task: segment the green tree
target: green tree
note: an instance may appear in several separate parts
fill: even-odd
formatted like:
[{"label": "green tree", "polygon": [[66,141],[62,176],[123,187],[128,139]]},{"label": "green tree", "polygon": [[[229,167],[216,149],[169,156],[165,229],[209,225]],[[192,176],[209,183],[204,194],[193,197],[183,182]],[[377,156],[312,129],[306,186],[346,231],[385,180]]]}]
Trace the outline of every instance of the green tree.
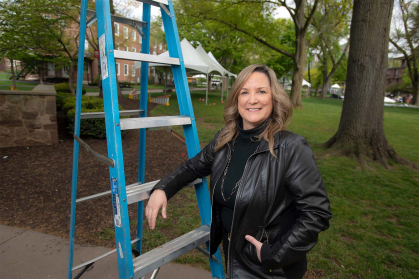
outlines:
[{"label": "green tree", "polygon": [[[86,42],[79,42],[79,26],[80,2],[76,0],[30,0],[28,1],[18,0],[12,1],[4,1],[0,2],[0,8],[2,16],[2,31],[14,32],[17,43],[21,44],[26,57],[32,56],[36,58],[43,59],[40,64],[45,61],[51,61],[57,64],[69,65],[69,83],[71,91],[75,94],[74,83],[79,43],[83,44]],[[43,79],[43,72],[41,69],[40,74],[41,83]],[[38,71],[40,67],[37,67]]]},{"label": "green tree", "polygon": [[[293,62],[293,68],[294,72],[292,78],[293,84],[291,92],[291,101],[295,107],[302,107],[301,98],[302,81],[305,69],[307,41],[306,37],[309,25],[320,0],[307,1],[305,0],[296,0],[289,4],[290,1],[273,0],[220,0],[216,1],[196,0],[177,1],[182,8],[176,12],[186,14],[190,18],[195,18],[198,20],[204,20],[215,21],[223,24],[233,30],[241,32],[246,37],[251,38],[270,49],[274,51],[290,58]],[[282,44],[280,39],[281,29],[274,16],[275,12],[282,7],[286,8],[289,12],[292,19],[294,32],[294,37],[292,46]]]},{"label": "green tree", "polygon": [[[322,64],[323,76],[322,90],[320,97],[324,99],[326,96],[329,85],[332,78],[339,66],[345,58],[350,44],[342,45],[340,43],[342,39],[348,39],[349,31],[349,20],[351,13],[352,5],[352,1],[346,0],[341,1],[321,1],[311,23],[313,27],[312,33],[320,35],[314,37],[314,43],[318,48],[320,50],[319,57]],[[323,30],[330,30],[327,32],[323,32]]]},{"label": "green tree", "polygon": [[348,60],[348,70],[346,91],[338,130],[332,138],[326,143],[327,147],[332,148],[348,156],[356,156],[361,164],[366,165],[367,157],[376,160],[388,168],[390,160],[401,163],[409,163],[400,157],[386,139],[384,128],[384,106],[385,76],[387,68],[390,25],[394,0],[355,0],[354,4],[350,35],[350,48]]},{"label": "green tree", "polygon": [[390,41],[397,50],[402,53],[406,61],[408,70],[412,84],[412,90],[413,98],[411,103],[415,105],[419,105],[419,71],[418,67],[419,55],[419,37],[418,33],[419,21],[419,3],[413,0],[409,1],[405,0],[397,0],[398,6],[400,13],[400,17],[393,18],[393,23],[395,26],[395,30],[390,37]]}]

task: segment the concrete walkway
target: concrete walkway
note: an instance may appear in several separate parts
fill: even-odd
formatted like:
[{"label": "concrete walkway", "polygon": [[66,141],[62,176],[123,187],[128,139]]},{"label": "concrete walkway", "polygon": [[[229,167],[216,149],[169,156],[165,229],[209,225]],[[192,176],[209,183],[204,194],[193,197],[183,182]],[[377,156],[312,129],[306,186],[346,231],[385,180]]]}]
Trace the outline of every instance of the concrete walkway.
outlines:
[{"label": "concrete walkway", "polygon": [[[59,237],[22,229],[0,225],[0,278],[5,279],[21,279],[67,278],[68,262],[68,241]],[[211,273],[207,271],[189,266],[170,263],[162,267],[159,272],[157,278],[165,278],[178,279],[191,278],[201,279],[212,278]],[[97,278],[97,279],[108,278],[118,278],[118,266],[115,253],[97,262],[87,271],[81,277],[82,279]],[[74,266],[78,265],[91,259],[108,252],[109,248],[90,246],[85,246],[75,245],[74,256]],[[77,275],[80,270],[73,272],[73,278]],[[145,277],[150,278],[151,274]]]}]

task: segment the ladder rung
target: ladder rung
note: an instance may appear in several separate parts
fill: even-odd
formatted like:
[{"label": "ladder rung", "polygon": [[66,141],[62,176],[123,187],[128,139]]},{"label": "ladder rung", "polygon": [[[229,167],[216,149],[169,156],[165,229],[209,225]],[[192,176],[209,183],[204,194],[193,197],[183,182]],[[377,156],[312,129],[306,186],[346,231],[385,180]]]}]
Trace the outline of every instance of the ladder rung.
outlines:
[{"label": "ladder rung", "polygon": [[[84,263],[72,268],[72,271],[76,270],[88,265],[97,261],[116,252],[116,249],[114,249],[102,255]],[[139,241],[140,239],[141,238],[137,238],[133,240],[132,239],[131,244],[133,244]]]},{"label": "ladder rung", "polygon": [[138,2],[142,2],[146,4],[152,5],[158,7],[160,7],[160,3],[163,4],[168,5],[168,1],[166,0],[137,0]]},{"label": "ladder rung", "polygon": [[145,275],[163,265],[184,254],[206,242],[209,241],[210,227],[205,225],[188,233],[165,244],[142,255],[133,260],[135,278],[139,278]]},{"label": "ladder rung", "polygon": [[148,62],[161,64],[174,65],[180,65],[179,60],[180,59],[166,56],[160,56],[134,52],[115,50],[114,52],[114,58],[117,59],[129,60],[138,61]]},{"label": "ladder rung", "polygon": [[[149,198],[151,189],[161,180],[157,180],[152,182],[144,183],[145,184],[137,183],[131,184],[126,186],[126,190],[128,203],[129,204],[141,201]],[[104,192],[85,197],[76,200],[76,202],[81,202],[96,198],[112,194],[111,193],[111,191],[106,191]],[[203,181],[201,180],[203,179],[198,179],[189,184],[188,186],[197,184]]]},{"label": "ladder rung", "polygon": [[[143,184],[134,184],[127,186],[127,192],[126,190],[127,199],[127,203],[130,204],[144,200],[148,199],[150,196],[150,192],[155,185],[160,181],[158,180],[155,181]],[[203,181],[201,180],[203,179],[198,179],[187,185],[189,186],[197,184]]]},{"label": "ladder rung", "polygon": [[152,117],[134,118],[120,119],[120,124],[121,130],[137,129],[146,128],[152,128],[168,126],[173,126],[186,125],[191,124],[191,120],[189,116],[161,116],[159,117]]},{"label": "ladder rung", "polygon": [[[88,119],[99,118],[103,118],[105,117],[105,113],[103,112],[91,112],[89,113],[81,113],[81,119]],[[120,111],[119,113],[120,117],[123,116],[139,115],[139,113],[145,111],[143,110],[126,110],[124,111]]]}]

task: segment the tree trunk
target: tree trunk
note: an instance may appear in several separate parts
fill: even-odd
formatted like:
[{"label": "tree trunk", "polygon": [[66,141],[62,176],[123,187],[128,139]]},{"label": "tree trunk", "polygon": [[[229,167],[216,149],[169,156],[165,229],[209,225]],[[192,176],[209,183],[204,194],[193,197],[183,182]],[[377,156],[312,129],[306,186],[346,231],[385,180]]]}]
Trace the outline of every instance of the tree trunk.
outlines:
[{"label": "tree trunk", "polygon": [[417,74],[415,78],[416,80],[417,81],[413,80],[412,83],[412,91],[413,97],[410,102],[411,105],[414,105],[419,106],[419,87],[418,89],[419,83],[419,78]]},{"label": "tree trunk", "polygon": [[320,98],[325,99],[326,97],[329,85],[332,75],[327,75],[323,74],[323,80],[322,89],[321,93]]},{"label": "tree trunk", "polygon": [[296,42],[296,46],[294,58],[294,70],[292,80],[292,85],[290,97],[292,103],[294,107],[302,108],[302,83],[304,76],[306,61],[307,42],[306,39],[306,30],[304,27],[305,21],[306,21],[304,13],[304,1],[300,6],[295,15],[295,22]]},{"label": "tree trunk", "polygon": [[353,15],[351,26],[350,43],[351,47],[349,53],[347,77],[347,87],[338,132],[325,144],[329,148],[333,148],[348,156],[355,155],[361,164],[365,165],[368,157],[379,162],[389,168],[389,159],[401,163],[409,163],[398,155],[386,139],[383,124],[384,97],[388,55],[389,34],[394,0],[372,0],[368,1],[354,0]]},{"label": "tree trunk", "polygon": [[71,92],[73,96],[76,96],[76,90],[74,88],[74,63],[73,58],[70,58],[69,76],[69,87]]},{"label": "tree trunk", "polygon": [[12,84],[15,91],[16,88],[16,80],[15,75],[14,60],[10,58],[9,57],[9,61],[11,62],[11,68],[12,80]]},{"label": "tree trunk", "polygon": [[41,61],[39,69],[38,75],[40,79],[40,84],[42,85],[44,84],[43,79],[44,81],[44,74],[43,61]]}]

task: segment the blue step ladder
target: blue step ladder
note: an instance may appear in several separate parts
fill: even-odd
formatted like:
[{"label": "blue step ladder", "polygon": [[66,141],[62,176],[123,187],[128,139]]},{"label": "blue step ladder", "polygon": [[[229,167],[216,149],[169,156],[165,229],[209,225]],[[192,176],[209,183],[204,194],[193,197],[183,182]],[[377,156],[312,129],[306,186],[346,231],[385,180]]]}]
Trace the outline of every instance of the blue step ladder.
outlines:
[{"label": "blue step ladder", "polygon": [[[195,156],[200,150],[195,120],[180,43],[172,0],[142,0],[143,4],[143,21],[134,20],[117,16],[111,16],[109,0],[95,0],[96,11],[87,10],[87,0],[81,0],[80,33],[78,42],[85,42],[86,28],[97,21],[105,113],[81,113],[84,49],[84,43],[80,44],[78,55],[77,87],[75,119],[70,229],[69,252],[68,279],[72,279],[73,271],[83,269],[75,278],[79,278],[93,263],[114,252],[117,252],[119,278],[132,279],[142,278],[148,273],[153,272],[152,278],[156,277],[160,267],[187,252],[196,249],[208,256],[213,278],[225,279],[220,251],[209,258],[209,239],[211,216],[211,207],[206,178],[194,182],[202,226],[147,253],[141,255],[143,216],[143,201],[149,197],[151,189],[158,181],[145,183],[145,167],[146,133],[147,128],[183,125],[188,154],[190,158]],[[116,238],[116,249],[80,265],[74,267],[73,262],[76,204],[110,194],[112,199],[115,234]],[[180,111],[180,116],[147,117],[147,104],[148,72],[149,62],[171,65]],[[77,182],[79,151],[80,146],[100,162],[109,166],[110,178],[110,191],[77,199]],[[141,61],[141,93],[139,110],[120,112],[118,104],[115,58],[136,61]],[[138,183],[126,186],[125,179],[121,135],[121,130],[139,129],[139,156]],[[97,153],[80,138],[80,120],[89,118],[105,118],[108,150],[107,156]],[[170,57],[164,58],[149,54],[151,5],[160,7]],[[142,38],[142,53],[114,50],[112,32],[112,22],[118,22],[135,27]],[[131,240],[129,223],[128,204],[137,203],[137,230],[135,238]],[[132,246],[135,243],[138,256],[134,257]],[[134,115],[139,117],[120,119],[120,116]],[[206,243],[206,250],[199,246]]]}]

